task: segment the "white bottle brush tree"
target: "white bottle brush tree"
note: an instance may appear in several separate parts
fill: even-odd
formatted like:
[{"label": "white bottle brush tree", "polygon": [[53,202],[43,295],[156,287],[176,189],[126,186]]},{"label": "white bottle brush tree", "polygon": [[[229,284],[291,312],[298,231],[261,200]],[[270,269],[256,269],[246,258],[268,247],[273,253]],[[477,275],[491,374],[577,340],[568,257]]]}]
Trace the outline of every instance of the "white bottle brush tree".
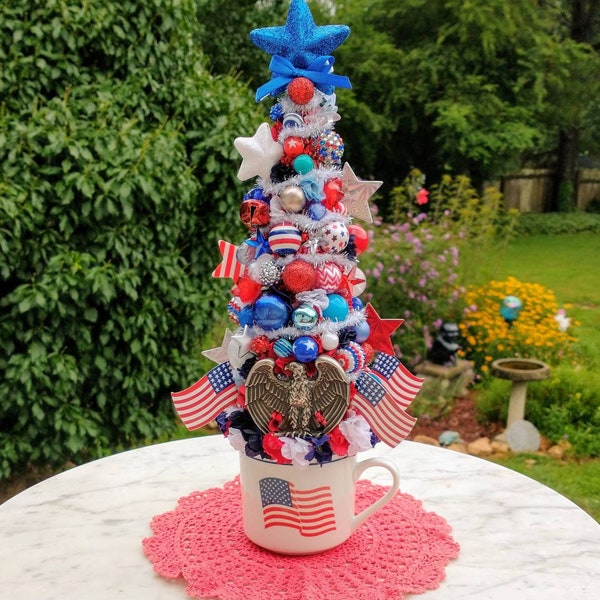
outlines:
[{"label": "white bottle brush tree", "polygon": [[422,380],[409,372],[394,355],[390,337],[403,320],[381,318],[370,304],[364,306],[360,298],[367,284],[358,259],[369,243],[367,233],[354,219],[372,222],[368,201],[382,182],[360,180],[343,158],[344,144],[334,127],[339,118],[334,88],[350,88],[349,79],[333,73],[333,52],[351,33],[344,25],[316,26],[305,0],[292,0],[285,26],[252,30],[251,41],[271,55],[271,79],[257,90],[256,100],[271,100],[270,123],[263,123],[252,137],[238,137],[234,143],[243,160],[237,177],[253,181],[240,206],[240,218],[248,229],[248,238],[237,245],[221,240],[222,261],[212,276],[233,278],[234,284],[227,310],[237,329],[226,331],[221,347],[203,352],[218,365],[188,389],[172,394],[175,408],[186,426],[192,431],[215,419],[234,447],[250,455],[303,467],[313,460],[321,463],[369,449],[380,440],[394,447],[412,430],[415,419],[405,411],[420,389]]}]

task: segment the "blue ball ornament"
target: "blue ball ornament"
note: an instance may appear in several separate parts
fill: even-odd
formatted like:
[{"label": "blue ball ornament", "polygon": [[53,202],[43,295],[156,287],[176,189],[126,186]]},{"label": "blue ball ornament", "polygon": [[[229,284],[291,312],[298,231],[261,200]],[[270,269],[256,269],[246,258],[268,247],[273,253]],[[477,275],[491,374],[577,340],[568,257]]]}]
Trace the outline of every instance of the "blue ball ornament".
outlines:
[{"label": "blue ball ornament", "polygon": [[300,336],[293,342],[292,348],[295,359],[299,362],[304,363],[311,362],[317,358],[319,351],[318,345],[315,339],[310,336]]},{"label": "blue ball ornament", "polygon": [[370,332],[370,326],[366,320],[358,323],[354,328],[355,334],[356,334],[355,341],[359,343],[363,343],[369,338]]},{"label": "blue ball ornament", "polygon": [[296,172],[300,174],[306,174],[313,170],[314,166],[314,161],[309,155],[305,154],[301,154],[295,158],[293,162],[293,167]]},{"label": "blue ball ornament", "polygon": [[279,338],[273,345],[273,350],[276,355],[280,357],[285,358],[292,354],[293,351],[292,344],[288,339],[283,338]]},{"label": "blue ball ornament", "polygon": [[290,310],[286,302],[280,297],[273,295],[263,295],[254,303],[254,320],[256,324],[263,329],[269,331],[281,328],[288,323],[290,315]]},{"label": "blue ball ornament", "polygon": [[323,310],[323,317],[332,321],[343,321],[348,317],[349,311],[349,306],[345,299],[340,294],[328,294],[329,305]]},{"label": "blue ball ornament", "polygon": [[355,310],[362,310],[364,307],[364,303],[357,297],[353,297],[352,300],[352,309]]},{"label": "blue ball ornament", "polygon": [[307,212],[310,218],[314,221],[318,221],[322,219],[325,215],[327,211],[325,207],[319,202],[312,202],[308,208]]}]

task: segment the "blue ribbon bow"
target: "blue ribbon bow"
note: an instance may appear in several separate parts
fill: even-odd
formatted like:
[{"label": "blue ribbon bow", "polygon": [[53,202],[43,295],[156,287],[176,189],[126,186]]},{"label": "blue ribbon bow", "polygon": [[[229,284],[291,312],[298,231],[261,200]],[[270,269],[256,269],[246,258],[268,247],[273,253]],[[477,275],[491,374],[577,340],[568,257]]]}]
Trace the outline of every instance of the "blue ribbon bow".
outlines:
[{"label": "blue ribbon bow", "polygon": [[352,88],[350,80],[344,76],[334,74],[330,72],[335,60],[333,56],[320,56],[305,69],[296,68],[288,59],[274,54],[271,60],[269,67],[273,74],[271,80],[258,88],[255,98],[257,103],[269,95],[276,95],[296,77],[304,77],[312,81],[319,90],[326,94],[331,94],[334,87]]}]

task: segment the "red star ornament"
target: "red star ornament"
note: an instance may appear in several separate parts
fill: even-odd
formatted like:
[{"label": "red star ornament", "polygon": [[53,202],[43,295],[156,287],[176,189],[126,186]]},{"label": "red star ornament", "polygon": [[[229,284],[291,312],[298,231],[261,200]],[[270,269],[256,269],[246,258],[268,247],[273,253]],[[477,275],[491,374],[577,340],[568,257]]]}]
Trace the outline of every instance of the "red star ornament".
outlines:
[{"label": "red star ornament", "polygon": [[378,314],[372,305],[368,303],[365,310],[367,322],[370,328],[370,333],[369,337],[366,341],[371,345],[374,350],[378,350],[394,356],[394,351],[390,338],[393,333],[401,326],[404,321],[403,319],[382,319]]}]

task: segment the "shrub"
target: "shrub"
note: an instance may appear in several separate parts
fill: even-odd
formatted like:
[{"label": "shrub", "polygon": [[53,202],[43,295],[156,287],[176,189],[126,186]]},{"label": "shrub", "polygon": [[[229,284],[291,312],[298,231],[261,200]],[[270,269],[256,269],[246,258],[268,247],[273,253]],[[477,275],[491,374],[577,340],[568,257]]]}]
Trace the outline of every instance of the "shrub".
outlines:
[{"label": "shrub", "polygon": [[372,230],[373,242],[364,256],[365,272],[368,277],[368,292],[364,298],[371,299],[385,317],[403,317],[406,321],[396,334],[397,346],[395,351],[411,365],[423,360],[431,340],[431,332],[444,321],[456,321],[461,317],[464,306],[462,296],[464,283],[478,277],[478,271],[485,265],[482,257],[501,240],[509,239],[517,213],[505,213],[501,206],[501,194],[491,187],[480,198],[467,177],[445,175],[439,184],[431,186],[428,200],[423,195],[424,175],[416,169],[409,173],[403,184],[392,192],[393,224],[378,222]]},{"label": "shrub", "polygon": [[571,234],[588,232],[589,233],[600,233],[600,214],[587,213],[583,212],[571,212],[569,213],[525,213],[521,215],[516,227],[516,232],[518,236],[539,235],[548,235]]},{"label": "shrub", "polygon": [[[462,351],[467,358],[474,361],[476,368],[484,374],[488,373],[491,362],[496,359],[506,357],[534,358],[556,365],[570,357],[572,343],[577,340],[566,331],[560,331],[555,317],[558,312],[558,305],[554,293],[540,284],[522,283],[512,276],[504,281],[492,281],[482,286],[468,288],[463,298],[466,306],[464,314],[459,325],[464,342]],[[509,326],[500,313],[501,302],[509,295],[518,297],[523,304],[523,308],[513,325]]]},{"label": "shrub", "polygon": [[115,448],[153,438],[174,424],[168,392],[196,376],[194,344],[227,295],[208,275],[218,262],[217,240],[224,229],[239,227],[231,206],[240,192],[233,184],[233,136],[250,132],[256,114],[250,93],[232,77],[214,77],[205,71],[196,38],[195,3],[190,0],[128,0],[90,5],[74,0],[21,0],[0,6],[0,107],[0,365],[0,477],[26,462],[49,464],[85,460]]},{"label": "shrub", "polygon": [[[526,418],[536,425],[540,431],[555,443],[565,438],[572,444],[574,453],[579,456],[600,456],[600,376],[597,372],[573,367],[569,365],[561,365],[551,370],[550,379],[529,384],[527,390]],[[489,380],[484,388],[478,392],[477,401],[478,412],[481,418],[493,422],[506,419],[510,386],[510,382],[502,380]]]}]

